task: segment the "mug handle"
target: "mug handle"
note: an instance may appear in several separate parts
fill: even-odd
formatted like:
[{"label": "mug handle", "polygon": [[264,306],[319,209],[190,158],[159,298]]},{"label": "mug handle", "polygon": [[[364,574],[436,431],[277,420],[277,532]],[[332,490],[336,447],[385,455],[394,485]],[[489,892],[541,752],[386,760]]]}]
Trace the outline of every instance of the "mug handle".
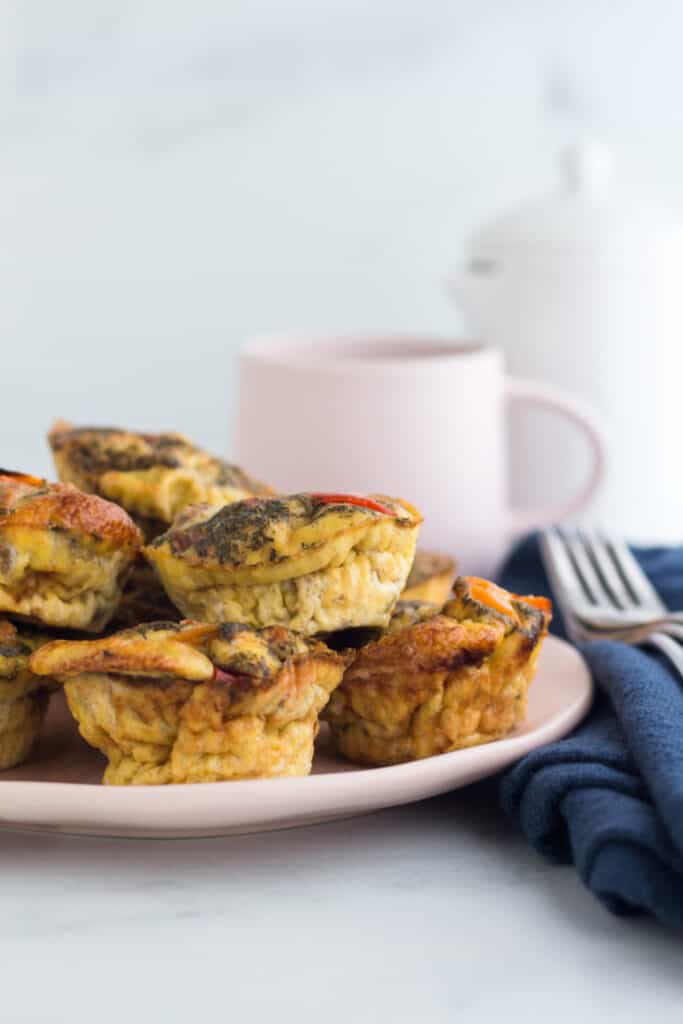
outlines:
[{"label": "mug handle", "polygon": [[606,439],[604,431],[595,414],[582,401],[548,385],[524,378],[507,375],[505,379],[505,397],[508,402],[518,402],[531,404],[559,414],[572,423],[585,435],[590,447],[592,462],[587,478],[576,494],[560,504],[526,510],[512,508],[507,515],[511,532],[515,535],[559,521],[576,513],[590,500],[602,482],[605,471]]}]

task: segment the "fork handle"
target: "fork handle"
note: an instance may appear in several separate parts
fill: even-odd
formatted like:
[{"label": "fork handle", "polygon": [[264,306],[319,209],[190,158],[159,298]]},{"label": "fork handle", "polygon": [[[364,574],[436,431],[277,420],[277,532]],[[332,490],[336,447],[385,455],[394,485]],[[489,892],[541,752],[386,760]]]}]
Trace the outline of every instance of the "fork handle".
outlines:
[{"label": "fork handle", "polygon": [[512,509],[508,514],[511,534],[516,535],[534,528],[558,522],[578,512],[591,498],[602,482],[605,466],[606,439],[604,431],[596,416],[588,406],[563,391],[541,383],[514,376],[505,376],[505,391],[507,400],[535,405],[553,412],[567,419],[585,435],[590,447],[592,463],[587,479],[579,491],[563,504],[533,509]]},{"label": "fork handle", "polygon": [[666,657],[676,670],[683,679],[683,646],[670,636],[659,633],[653,633],[647,639],[647,643],[656,648]]}]

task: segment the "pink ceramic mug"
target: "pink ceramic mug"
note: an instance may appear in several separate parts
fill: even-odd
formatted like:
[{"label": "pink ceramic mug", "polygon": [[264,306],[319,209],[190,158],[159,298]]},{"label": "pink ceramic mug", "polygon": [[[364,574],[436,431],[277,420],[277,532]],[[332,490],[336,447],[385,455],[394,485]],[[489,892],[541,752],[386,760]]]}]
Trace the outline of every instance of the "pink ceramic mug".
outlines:
[{"label": "pink ceramic mug", "polygon": [[[492,573],[512,538],[525,530],[567,517],[582,508],[595,492],[603,475],[604,447],[602,432],[592,413],[575,399],[546,385],[505,375],[501,350],[442,339],[411,337],[319,337],[285,334],[256,338],[248,342],[241,353],[235,455],[240,464],[284,494],[305,490],[385,494],[403,497],[415,504],[425,516],[420,545],[457,556],[462,572]],[[579,492],[563,505],[530,510],[510,509],[507,498],[507,467],[506,408],[511,401],[541,405],[570,420],[584,434],[592,455],[591,472]]]}]

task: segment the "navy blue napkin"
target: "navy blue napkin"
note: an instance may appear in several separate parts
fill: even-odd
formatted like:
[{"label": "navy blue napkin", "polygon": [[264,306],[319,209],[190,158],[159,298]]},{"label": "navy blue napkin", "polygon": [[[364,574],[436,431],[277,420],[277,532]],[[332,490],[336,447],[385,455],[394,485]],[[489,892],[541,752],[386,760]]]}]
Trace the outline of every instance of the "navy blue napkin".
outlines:
[{"label": "navy blue napkin", "polygon": [[[658,653],[600,640],[581,647],[596,682],[596,698],[591,712],[570,737],[532,752],[503,776],[501,791],[503,806],[535,848],[549,859],[575,865],[583,882],[608,909],[617,914],[648,912],[667,924],[683,929],[683,682]],[[636,557],[670,609],[683,609],[683,548],[635,550]],[[542,566],[536,537],[529,537],[516,548],[501,573],[501,583],[517,593],[552,594]],[[551,631],[565,635],[558,609]]]}]

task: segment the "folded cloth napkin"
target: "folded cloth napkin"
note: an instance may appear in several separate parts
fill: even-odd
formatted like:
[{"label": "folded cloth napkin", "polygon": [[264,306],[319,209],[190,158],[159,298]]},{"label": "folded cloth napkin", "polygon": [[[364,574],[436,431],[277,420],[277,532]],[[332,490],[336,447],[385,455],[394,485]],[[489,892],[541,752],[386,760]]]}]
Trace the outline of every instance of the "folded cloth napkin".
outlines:
[{"label": "folded cloth napkin", "polygon": [[[575,865],[583,882],[608,909],[617,914],[648,912],[667,924],[683,929],[683,681],[657,652],[600,640],[580,647],[596,682],[596,697],[592,710],[571,736],[530,753],[502,777],[502,805],[535,848],[547,858]],[[683,548],[634,550],[634,554],[669,608],[683,610]],[[525,539],[513,552],[501,574],[502,585],[518,593],[551,594],[535,536]],[[565,635],[557,608],[552,632]]]}]

